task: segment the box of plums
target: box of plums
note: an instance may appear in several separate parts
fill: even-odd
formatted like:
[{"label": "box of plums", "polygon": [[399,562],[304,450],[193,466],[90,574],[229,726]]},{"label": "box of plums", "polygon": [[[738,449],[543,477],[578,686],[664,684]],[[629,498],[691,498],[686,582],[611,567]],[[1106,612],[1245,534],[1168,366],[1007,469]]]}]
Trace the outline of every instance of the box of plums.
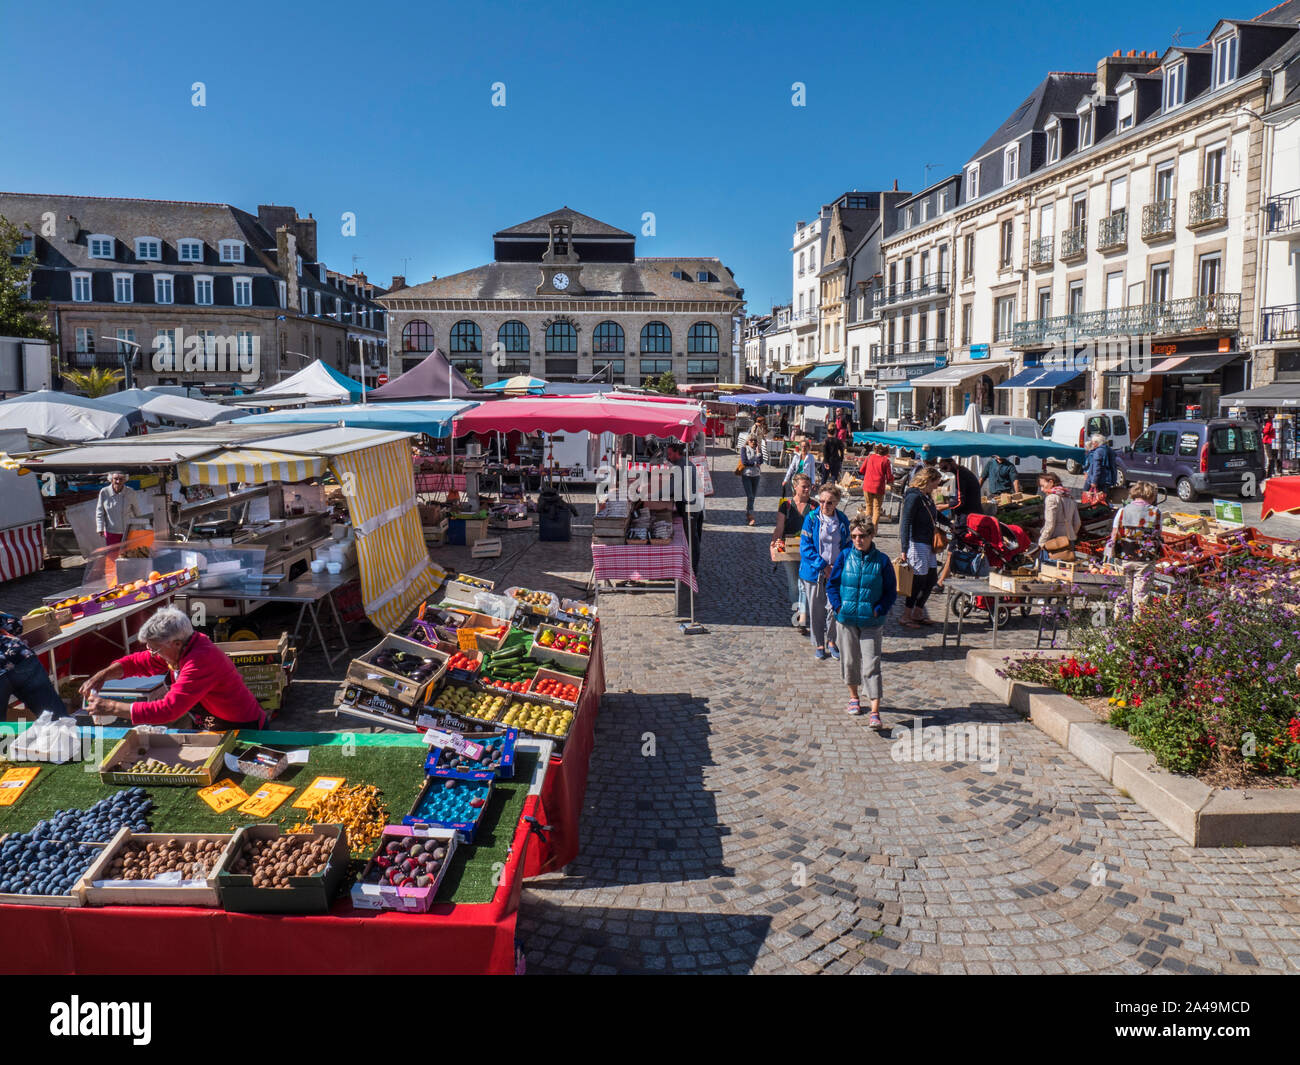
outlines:
[{"label": "box of plums", "polygon": [[446,672],[448,655],[435,649],[398,636],[388,635],[375,648],[350,663],[346,677],[346,683],[388,696],[408,707],[422,704],[433,687]]},{"label": "box of plums", "polygon": [[457,834],[455,830],[422,825],[392,825],[384,829],[373,855],[351,888],[351,900],[354,908],[388,910],[419,913],[430,910],[457,846]]}]

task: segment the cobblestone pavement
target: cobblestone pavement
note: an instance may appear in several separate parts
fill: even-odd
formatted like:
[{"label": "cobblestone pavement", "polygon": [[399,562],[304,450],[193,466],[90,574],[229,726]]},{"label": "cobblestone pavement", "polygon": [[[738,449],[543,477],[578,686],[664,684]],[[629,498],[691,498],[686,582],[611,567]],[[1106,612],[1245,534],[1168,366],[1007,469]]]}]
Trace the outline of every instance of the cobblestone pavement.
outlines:
[{"label": "cobblestone pavement", "polygon": [[[963,651],[940,650],[938,633],[918,635],[889,623],[885,640],[883,717],[896,736],[878,735],[844,713],[847,695],[834,661],[815,662],[808,641],[789,626],[783,583],[766,556],[780,474],[765,474],[757,527],[747,527],[730,455],[714,453],[716,496],[710,502],[696,612],[708,634],[683,635],[671,594],[602,597],[608,691],[599,720],[586,800],[582,854],[563,872],[528,882],[521,905],[519,932],[532,972],[1300,972],[1300,851],[1293,848],[1194,849],[966,677]],[[573,542],[539,544],[533,532],[505,533],[502,558],[470,561],[467,549],[439,548],[435,559],[497,580],[581,594],[590,570],[588,496],[578,496]],[[996,726],[997,768],[983,773],[978,762],[895,761],[890,751],[916,717],[928,725]],[[277,728],[356,730],[356,723],[329,711],[341,674],[308,649]],[[24,610],[46,593],[77,584],[67,570],[0,584],[0,609]],[[1034,623],[1016,619],[999,644],[1033,644]],[[968,629],[967,646],[988,646],[987,621]],[[365,624],[350,629],[356,646],[369,646],[377,634]],[[880,546],[896,549],[895,525],[885,525]]]}]

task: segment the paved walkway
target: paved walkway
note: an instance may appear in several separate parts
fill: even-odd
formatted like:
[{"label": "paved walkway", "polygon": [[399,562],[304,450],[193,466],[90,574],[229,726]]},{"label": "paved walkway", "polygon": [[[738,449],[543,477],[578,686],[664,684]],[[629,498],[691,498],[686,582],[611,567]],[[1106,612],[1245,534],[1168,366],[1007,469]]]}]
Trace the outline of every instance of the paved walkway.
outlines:
[{"label": "paved walkway", "polygon": [[[685,636],[676,627],[669,596],[615,596],[602,601],[608,692],[597,730],[580,856],[561,874],[530,882],[523,897],[519,930],[531,970],[546,972],[1149,972],[1300,972],[1300,850],[1285,848],[1195,850],[966,677],[963,657],[890,623],[886,636],[884,716],[889,726],[971,724],[997,727],[999,759],[992,773],[971,762],[894,761],[894,741],[847,716],[838,663],[814,661],[808,642],[789,627],[783,587],[766,556],[770,525],[743,525],[743,496],[730,472],[717,472],[703,551],[699,616],[709,634]],[[768,474],[760,513],[774,511],[778,474]],[[895,526],[888,525],[881,546],[896,548]]]}]

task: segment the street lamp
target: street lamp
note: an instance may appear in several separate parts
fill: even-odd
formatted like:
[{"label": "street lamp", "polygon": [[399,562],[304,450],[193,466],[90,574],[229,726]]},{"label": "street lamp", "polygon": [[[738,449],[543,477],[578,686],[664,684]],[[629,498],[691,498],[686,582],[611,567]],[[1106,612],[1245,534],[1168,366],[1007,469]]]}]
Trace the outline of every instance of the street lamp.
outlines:
[{"label": "street lamp", "polygon": [[[124,381],[127,390],[134,389],[134,363],[142,347],[140,343],[117,337],[102,336],[100,339],[114,341],[119,345],[118,355],[122,358],[124,370]],[[119,349],[124,345],[133,349],[129,355]]]}]

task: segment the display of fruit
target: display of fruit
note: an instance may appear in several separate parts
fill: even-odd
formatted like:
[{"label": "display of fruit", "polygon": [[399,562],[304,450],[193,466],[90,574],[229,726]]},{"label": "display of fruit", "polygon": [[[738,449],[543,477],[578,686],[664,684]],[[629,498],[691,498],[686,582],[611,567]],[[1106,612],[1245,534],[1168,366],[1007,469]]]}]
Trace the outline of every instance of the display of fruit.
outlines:
[{"label": "display of fruit", "polygon": [[505,697],[486,692],[476,692],[464,687],[448,686],[439,695],[435,701],[437,708],[446,710],[456,714],[486,720],[493,720],[488,714],[504,712]]},{"label": "display of fruit", "polygon": [[153,758],[146,758],[129,766],[116,769],[115,772],[124,772],[131,775],[155,774],[199,776],[202,772],[202,767],[181,763],[169,764]]},{"label": "display of fruit", "polygon": [[594,624],[589,620],[585,620],[570,612],[566,612],[563,625],[567,629],[580,633],[589,635],[594,632]]},{"label": "display of fruit", "polygon": [[521,693],[528,691],[530,680],[520,680],[510,681],[487,677],[482,677],[481,683],[500,690]]},{"label": "display of fruit", "polygon": [[65,895],[75,886],[101,852],[99,848],[80,843],[33,839],[27,835],[10,835],[0,846],[0,893],[34,896]]},{"label": "display of fruit", "polygon": [[323,835],[290,834],[271,839],[247,840],[230,868],[232,874],[251,875],[254,888],[278,889],[290,888],[290,877],[318,876],[325,873],[334,850],[335,840]]},{"label": "display of fruit", "polygon": [[502,724],[525,731],[563,737],[567,735],[574,719],[574,710],[535,703],[516,702],[511,705],[500,720]]},{"label": "display of fruit", "polygon": [[505,735],[478,739],[473,741],[482,748],[482,755],[476,759],[467,754],[459,752],[448,746],[439,750],[436,768],[463,772],[479,770],[499,770],[502,764],[505,742]]},{"label": "display of fruit", "polygon": [[440,841],[430,840],[415,836],[390,838],[383,841],[379,852],[374,856],[361,877],[361,883],[386,884],[398,887],[427,887],[435,883],[448,856],[448,848]]},{"label": "display of fruit", "polygon": [[165,873],[178,871],[186,881],[210,877],[227,843],[213,839],[179,841],[172,840],[144,842],[133,840],[126,843],[110,862],[105,879],[121,880],[151,880]]},{"label": "display of fruit", "polygon": [[487,804],[491,791],[491,782],[484,782],[434,778],[425,790],[411,814],[421,822],[447,824],[468,824],[478,820]]},{"label": "display of fruit", "polygon": [[472,672],[478,670],[480,665],[478,658],[464,652],[458,652],[452,655],[447,664],[449,669],[458,669]]},{"label": "display of fruit", "polygon": [[524,588],[516,588],[513,592],[513,597],[522,602],[533,606],[550,607],[554,601],[550,593],[529,590]]},{"label": "display of fruit", "polygon": [[576,704],[580,690],[578,686],[566,683],[550,677],[536,679],[530,691],[535,694],[542,695]]},{"label": "display of fruit", "polygon": [[370,664],[416,681],[424,681],[430,679],[439,667],[435,659],[421,656],[413,652],[389,648],[382,648],[369,659]]},{"label": "display of fruit", "polygon": [[154,805],[152,800],[141,787],[131,787],[100,800],[86,810],[59,810],[50,818],[41,821],[28,833],[8,839],[27,837],[36,841],[52,840],[89,843],[107,843],[120,828],[125,826],[136,832],[148,831],[147,817]]},{"label": "display of fruit", "polygon": [[550,629],[542,629],[537,636],[537,642],[543,646],[559,651],[586,655],[590,653],[590,643],[581,636],[576,634],[563,633]]},{"label": "display of fruit", "polygon": [[491,582],[465,574],[459,574],[454,578],[454,581],[471,587],[483,589],[490,589],[494,586]]}]

